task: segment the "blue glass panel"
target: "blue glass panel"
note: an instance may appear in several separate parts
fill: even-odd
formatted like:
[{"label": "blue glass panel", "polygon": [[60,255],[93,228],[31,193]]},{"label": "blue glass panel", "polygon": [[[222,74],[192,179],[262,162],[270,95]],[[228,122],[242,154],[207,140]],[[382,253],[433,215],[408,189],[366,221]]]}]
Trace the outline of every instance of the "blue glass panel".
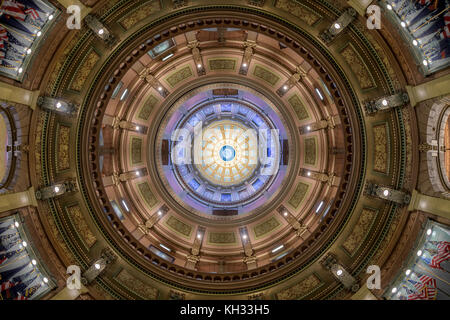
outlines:
[{"label": "blue glass panel", "polygon": [[224,193],[222,194],[221,195],[221,201],[224,202],[231,202],[232,198],[231,199],[231,194],[229,193]]},{"label": "blue glass panel", "polygon": [[189,183],[189,184],[191,187],[192,188],[195,190],[201,185],[194,179],[192,179]]},{"label": "blue glass panel", "polygon": [[254,182],[253,181],[252,185],[256,191],[257,190],[260,189],[263,185],[263,183],[259,178]]}]

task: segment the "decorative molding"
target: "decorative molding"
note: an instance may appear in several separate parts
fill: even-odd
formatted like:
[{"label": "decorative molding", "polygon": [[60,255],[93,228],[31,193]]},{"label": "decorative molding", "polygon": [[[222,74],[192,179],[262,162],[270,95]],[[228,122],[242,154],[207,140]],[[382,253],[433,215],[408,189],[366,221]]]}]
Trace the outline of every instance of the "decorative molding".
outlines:
[{"label": "decorative molding", "polygon": [[158,202],[157,198],[154,195],[150,188],[150,186],[147,181],[142,183],[138,183],[137,186],[139,190],[141,195],[145,201],[149,208],[153,208]]},{"label": "decorative molding", "polygon": [[342,246],[349,255],[353,256],[360,247],[367,237],[372,226],[378,214],[378,210],[373,209],[369,208],[363,208],[355,225],[352,226],[350,235],[346,239],[343,243]]},{"label": "decorative molding", "polygon": [[145,2],[145,4],[140,6],[136,8],[131,12],[125,15],[119,22],[120,25],[127,30],[131,28],[137,24],[141,21],[153,14],[157,12],[161,9],[159,1],[153,0],[155,1]]},{"label": "decorative molding", "polygon": [[174,87],[185,80],[193,76],[192,68],[188,65],[186,65],[165,78],[165,80],[172,88]]},{"label": "decorative molding", "polygon": [[297,300],[301,299],[310,294],[317,289],[323,284],[319,277],[314,274],[312,274],[307,277],[295,285],[287,289],[281,291],[276,294],[277,300]]},{"label": "decorative molding", "polygon": [[159,102],[159,101],[154,95],[150,95],[145,102],[141,108],[141,109],[138,114],[137,118],[143,120],[147,121],[149,118],[151,113],[156,106]]},{"label": "decorative molding", "polygon": [[87,223],[79,205],[74,205],[66,207],[67,214],[75,229],[80,238],[87,249],[91,248],[97,241],[97,239],[89,227]]},{"label": "decorative molding", "polygon": [[179,234],[187,238],[190,238],[193,230],[193,226],[187,224],[178,219],[173,216],[169,216],[169,217],[164,223],[170,228],[175,231]]},{"label": "decorative molding", "polygon": [[293,194],[288,202],[293,208],[297,209],[299,206],[303,201],[307,193],[310,185],[302,182],[299,182]]},{"label": "decorative molding", "polygon": [[305,164],[312,166],[315,166],[317,161],[317,144],[316,137],[309,137],[304,139],[304,160]]},{"label": "decorative molding", "polygon": [[276,229],[281,226],[281,224],[275,217],[271,217],[271,218],[253,227],[253,231],[257,239],[268,234],[268,233],[272,232]]},{"label": "decorative molding", "polygon": [[275,7],[280,9],[293,15],[298,18],[305,23],[311,26],[318,22],[322,17],[313,12],[305,6],[297,1],[289,0],[276,0]]},{"label": "decorative molding", "polygon": [[253,71],[253,75],[259,78],[273,86],[277,85],[276,84],[280,79],[281,78],[269,70],[264,67],[260,66],[261,65],[256,65]]},{"label": "decorative molding", "polygon": [[55,165],[56,167],[56,171],[59,172],[66,170],[70,168],[70,155],[69,151],[70,133],[70,127],[60,124],[58,124],[56,132],[56,161]]},{"label": "decorative molding", "polygon": [[118,283],[122,285],[126,288],[131,291],[136,295],[144,299],[151,300],[156,300],[158,297],[158,289],[145,283],[138,279],[133,276],[124,269],[122,269],[118,275],[114,278]]},{"label": "decorative molding", "polygon": [[390,144],[389,127],[387,122],[386,122],[372,126],[374,141],[374,157],[373,170],[385,174],[389,174],[390,150]]},{"label": "decorative molding", "polygon": [[373,77],[363,60],[352,44],[348,43],[340,52],[342,56],[354,74],[358,81],[362,89],[369,89],[375,87],[375,83],[374,82]]},{"label": "decorative molding", "polygon": [[304,105],[300,97],[296,94],[295,94],[288,99],[289,104],[291,105],[295,112],[299,121],[303,121],[311,118],[307,109]]},{"label": "decorative molding", "polygon": [[69,88],[74,91],[80,92],[84,86],[85,83],[88,78],[90,73],[94,70],[95,66],[100,59],[100,55],[91,47],[88,52],[84,57],[80,63],[78,64],[78,68],[74,74],[71,82]]},{"label": "decorative molding", "polygon": [[131,142],[130,140],[131,148],[131,161],[132,165],[137,165],[142,163],[143,162],[142,155],[142,151],[143,139],[141,138],[135,137],[131,137]]}]

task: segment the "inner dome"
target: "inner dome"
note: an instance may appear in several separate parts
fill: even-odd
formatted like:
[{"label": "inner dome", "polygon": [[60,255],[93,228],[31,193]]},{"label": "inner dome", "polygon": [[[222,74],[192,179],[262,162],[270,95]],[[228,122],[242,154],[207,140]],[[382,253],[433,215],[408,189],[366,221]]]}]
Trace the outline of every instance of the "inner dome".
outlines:
[{"label": "inner dome", "polygon": [[275,107],[265,98],[258,97],[246,89],[237,90],[233,96],[215,96],[212,89],[205,87],[182,103],[174,103],[164,129],[166,137],[170,137],[169,147],[170,161],[162,166],[164,172],[163,176],[182,205],[186,205],[202,213],[210,214],[214,211],[225,208],[234,212],[243,213],[258,207],[267,200],[267,196],[277,190],[286,170],[287,164],[280,164],[283,154],[282,141],[287,140],[286,131]]}]

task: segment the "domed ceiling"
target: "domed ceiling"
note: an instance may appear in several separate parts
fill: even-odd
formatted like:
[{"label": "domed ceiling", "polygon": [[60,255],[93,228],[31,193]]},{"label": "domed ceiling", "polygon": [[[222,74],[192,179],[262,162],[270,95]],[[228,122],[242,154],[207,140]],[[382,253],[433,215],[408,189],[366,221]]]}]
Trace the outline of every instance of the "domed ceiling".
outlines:
[{"label": "domed ceiling", "polygon": [[[59,196],[39,201],[38,209],[43,229],[55,250],[53,272],[64,279],[66,265],[75,264],[86,270],[107,250],[113,258],[101,275],[89,284],[95,298],[186,298],[345,299],[356,292],[365,278],[368,265],[379,265],[385,273],[384,286],[401,263],[392,251],[406,225],[417,233],[422,220],[408,214],[405,205],[388,197],[411,192],[417,179],[411,145],[417,139],[410,105],[370,115],[366,110],[367,102],[403,92],[411,65],[397,63],[404,60],[391,36],[366,30],[366,21],[343,1],[276,1],[230,1],[227,5],[212,1],[97,1],[89,13],[109,35],[96,34],[92,24],[83,23],[81,30],[66,31],[47,68],[40,89],[47,98],[78,109],[74,115],[41,110],[35,115],[34,166],[29,170],[34,184],[40,188],[70,182]],[[330,40],[322,34],[343,14],[352,23]],[[337,275],[330,262],[345,272],[343,281]],[[369,191],[379,185],[385,197]],[[59,25],[65,23],[63,13]]]}]

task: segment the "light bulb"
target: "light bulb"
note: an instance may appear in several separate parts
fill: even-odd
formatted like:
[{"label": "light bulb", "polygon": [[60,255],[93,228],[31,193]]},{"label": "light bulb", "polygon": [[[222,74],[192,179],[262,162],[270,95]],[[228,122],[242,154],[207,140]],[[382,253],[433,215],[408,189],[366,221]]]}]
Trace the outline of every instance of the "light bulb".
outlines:
[{"label": "light bulb", "polygon": [[243,63],[243,67],[246,68],[247,67],[247,63]]},{"label": "light bulb", "polygon": [[417,252],[417,256],[421,256],[422,254],[422,250],[420,250]]},{"label": "light bulb", "polygon": [[335,23],[334,25],[335,29],[340,29],[341,27],[342,26],[338,23]]},{"label": "light bulb", "polygon": [[417,46],[418,45],[418,41],[417,40],[413,40],[413,42],[412,42],[414,46]]},{"label": "light bulb", "polygon": [[340,269],[336,271],[336,273],[338,276],[342,275],[343,271]]},{"label": "light bulb", "polygon": [[397,288],[395,286],[392,290],[392,293],[396,293],[397,292]]},{"label": "light bulb", "polygon": [[389,189],[388,191],[387,189],[383,191],[383,195],[387,197],[389,194]]},{"label": "light bulb", "polygon": [[162,91],[163,89],[160,85],[158,88],[158,91]]},{"label": "light bulb", "polygon": [[55,194],[56,193],[60,191],[60,188],[56,186],[54,189]]},{"label": "light bulb", "polygon": [[42,34],[42,32],[40,31],[37,32],[37,37],[40,37]]},{"label": "light bulb", "polygon": [[45,276],[43,279],[44,283],[48,283],[48,280]]},{"label": "light bulb", "polygon": [[100,264],[97,263],[94,265],[95,269],[99,270],[101,268]]},{"label": "light bulb", "polygon": [[26,54],[31,54],[32,51],[30,47],[29,50],[28,48],[26,52],[28,53]]},{"label": "light bulb", "polygon": [[52,20],[54,16],[53,15],[49,15],[48,20]]},{"label": "light bulb", "polygon": [[392,10],[392,6],[389,4],[387,4],[387,8],[388,10]]},{"label": "light bulb", "polygon": [[102,35],[104,32],[103,28],[102,30],[101,28],[98,32],[99,35]]},{"label": "light bulb", "polygon": [[429,229],[427,231],[427,235],[431,235],[432,231],[433,230]]},{"label": "light bulb", "polygon": [[408,271],[407,269],[405,273],[407,277],[408,276],[411,274],[411,270],[409,268]]},{"label": "light bulb", "polygon": [[19,74],[23,72],[23,69],[21,68],[19,68],[18,71]]},{"label": "light bulb", "polygon": [[388,105],[388,101],[385,99],[383,99],[382,102],[383,105],[386,106]]},{"label": "light bulb", "polygon": [[56,109],[57,107],[59,109],[62,105],[59,101],[56,105]]},{"label": "light bulb", "polygon": [[27,244],[24,240],[22,243],[23,247],[26,247],[27,245]]},{"label": "light bulb", "polygon": [[19,226],[19,224],[16,220],[14,224],[17,229]]},{"label": "light bulb", "polygon": [[35,259],[34,259],[30,262],[34,265],[38,264],[37,263]]}]

